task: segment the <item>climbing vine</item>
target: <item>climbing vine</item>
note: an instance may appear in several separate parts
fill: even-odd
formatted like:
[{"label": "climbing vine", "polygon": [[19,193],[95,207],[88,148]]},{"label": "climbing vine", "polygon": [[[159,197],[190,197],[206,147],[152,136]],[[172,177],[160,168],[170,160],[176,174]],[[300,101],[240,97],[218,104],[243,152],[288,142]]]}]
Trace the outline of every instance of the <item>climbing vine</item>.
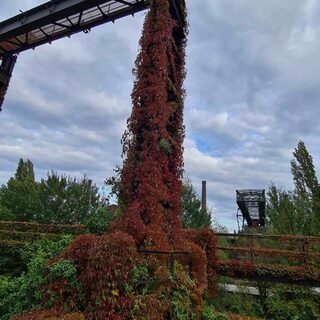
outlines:
[{"label": "climbing vine", "polygon": [[183,19],[180,23],[175,19],[171,1],[165,0],[151,1],[151,7],[144,24],[143,33],[140,43],[140,52],[137,58],[134,71],[135,79],[132,95],[133,110],[128,122],[128,127],[123,136],[123,155],[126,156],[121,173],[121,181],[126,214],[123,222],[125,231],[133,235],[141,244],[156,248],[167,249],[176,242],[180,223],[182,178],[183,166],[183,146],[184,133],[183,116],[184,98],[183,81],[185,77],[185,50],[187,29],[186,16],[184,1],[180,1],[180,14]]},{"label": "climbing vine", "polygon": [[[150,4],[150,9],[146,17],[140,42],[140,51],[136,61],[134,70],[135,80],[132,95],[132,113],[128,121],[128,127],[122,138],[124,162],[121,171],[120,192],[121,202],[124,206],[124,215],[109,228],[110,232],[101,236],[89,235],[79,236],[55,259],[49,263],[48,282],[43,288],[44,303],[52,305],[49,311],[34,311],[17,319],[43,319],[56,316],[74,319],[109,319],[113,320],[136,319],[199,319],[204,307],[203,297],[208,288],[214,293],[216,257],[215,252],[216,238],[212,230],[204,229],[193,231],[182,231],[180,219],[183,164],[183,142],[184,136],[183,113],[184,106],[185,50],[187,34],[186,10],[184,1],[154,0]],[[64,276],[56,277],[52,270],[59,270],[67,264],[73,265],[77,276],[70,279]],[[175,258],[173,273],[171,259],[169,268],[169,254],[173,251],[182,253]],[[161,251],[161,256],[153,254],[144,254],[150,252]],[[53,267],[57,262],[60,267]]]}]

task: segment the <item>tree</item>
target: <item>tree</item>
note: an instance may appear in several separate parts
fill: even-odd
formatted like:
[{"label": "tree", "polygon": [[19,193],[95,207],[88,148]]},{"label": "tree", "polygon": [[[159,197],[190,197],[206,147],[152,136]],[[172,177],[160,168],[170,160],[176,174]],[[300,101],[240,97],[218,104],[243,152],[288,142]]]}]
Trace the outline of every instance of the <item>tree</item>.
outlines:
[{"label": "tree", "polygon": [[26,181],[35,182],[35,176],[33,164],[28,158],[25,162],[23,159],[20,159],[17,167],[15,175],[15,179],[18,181]]},{"label": "tree", "polygon": [[293,193],[276,187],[273,183],[267,193],[268,202],[267,205],[267,224],[269,229],[272,233],[285,234],[299,234],[304,233],[307,222],[304,215],[300,215],[300,212],[296,210],[296,204],[293,197]]},{"label": "tree", "polygon": [[80,179],[59,175],[54,172],[48,173],[47,179],[42,179],[40,183],[35,181],[35,175],[32,162],[29,159],[25,161],[20,159],[14,177],[10,178],[6,186],[3,185],[0,190],[0,220],[32,221],[42,223],[75,224],[84,223],[94,211],[101,207],[105,206],[106,201],[99,193],[98,187],[91,182],[86,176]]},{"label": "tree", "polygon": [[89,231],[90,233],[99,234],[103,234],[107,232],[111,223],[122,217],[121,212],[118,206],[116,205],[112,205],[107,207],[102,207],[94,211],[84,222],[84,224]]},{"label": "tree", "polygon": [[42,209],[42,205],[39,196],[39,186],[35,180],[35,176],[32,162],[28,159],[25,161],[20,159],[16,170],[15,177],[10,178],[6,186],[2,185],[0,196],[0,206],[4,207],[3,212],[7,209],[7,214],[16,220],[21,221],[30,221],[35,220],[37,215]]},{"label": "tree", "polygon": [[293,191],[288,191],[278,188],[273,184],[271,185],[268,193],[267,210],[268,225],[272,232],[279,233],[283,233],[311,235],[320,235],[320,189],[312,157],[305,146],[304,142],[299,141],[298,145],[293,154],[294,157],[291,162],[291,171],[295,188]]},{"label": "tree", "polygon": [[294,157],[291,162],[291,170],[293,178],[295,185],[295,191],[297,195],[311,198],[311,199],[319,197],[319,185],[314,166],[312,157],[309,153],[303,141],[299,141],[297,147],[293,153]]},{"label": "tree", "polygon": [[303,141],[299,141],[298,145],[293,154],[294,158],[291,162],[291,170],[295,186],[294,194],[295,196],[295,201],[303,205],[306,217],[310,226],[309,228],[311,233],[316,234],[320,234],[320,188],[312,158],[305,145]]},{"label": "tree", "polygon": [[182,227],[187,228],[196,229],[204,227],[212,227],[211,215],[210,211],[205,209],[201,209],[201,203],[195,190],[190,180],[186,179],[183,184],[182,193],[182,202],[181,219]]},{"label": "tree", "polygon": [[99,194],[98,186],[92,184],[92,181],[85,176],[80,179],[59,175],[55,171],[48,174],[47,179],[42,179],[40,185],[40,197],[43,204],[43,212],[39,220],[45,223],[79,224],[84,222],[89,218],[92,213],[100,207],[105,205],[105,200]]}]

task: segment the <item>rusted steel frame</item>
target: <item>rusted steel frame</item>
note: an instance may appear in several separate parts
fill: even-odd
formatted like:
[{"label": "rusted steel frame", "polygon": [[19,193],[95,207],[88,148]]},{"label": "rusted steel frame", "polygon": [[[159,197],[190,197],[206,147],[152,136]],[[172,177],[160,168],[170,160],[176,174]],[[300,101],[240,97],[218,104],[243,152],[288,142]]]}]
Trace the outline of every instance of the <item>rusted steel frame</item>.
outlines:
[{"label": "rusted steel frame", "polygon": [[[175,256],[180,255],[190,255],[190,253],[189,252],[179,251],[163,251],[155,250],[137,249],[138,253],[140,253],[150,255],[162,255],[169,256],[169,270],[171,275],[174,275],[174,264]],[[139,281],[137,282],[137,286],[144,285],[159,285],[165,283],[165,281],[159,280],[146,280],[144,281]]]},{"label": "rusted steel frame", "polygon": [[[44,39],[40,38],[31,43],[27,40],[22,44],[17,45],[18,47],[8,51],[8,53],[15,54],[29,49],[33,49],[39,46],[74,34],[82,31],[86,32],[92,28],[108,22],[112,22],[116,20],[139,12],[148,8],[149,4],[149,0],[130,1],[110,0],[55,0],[54,2],[50,1],[40,5],[34,8],[4,21],[0,22],[0,44],[25,34],[27,35],[35,30],[39,30],[45,35]],[[115,2],[123,5],[112,12],[112,15],[103,15],[84,24],[80,23],[74,23],[57,33],[47,34],[42,28],[48,25],[57,25],[61,19],[66,19],[71,22],[69,18],[76,14],[82,15],[83,12],[94,8],[98,8],[99,5],[107,4]],[[7,52],[4,49],[0,51],[0,56],[2,56]]]},{"label": "rusted steel frame", "polygon": [[[2,107],[7,90],[9,86],[12,74],[17,58],[17,56],[8,54],[5,52],[1,58],[0,63],[0,112],[2,109]],[[1,54],[1,49],[0,52]]]},{"label": "rusted steel frame", "polygon": [[190,253],[182,251],[163,251],[153,250],[139,249],[138,252],[141,253],[149,255],[165,255],[169,256],[169,270],[171,275],[174,275],[174,264],[175,256],[180,255],[190,255]]}]

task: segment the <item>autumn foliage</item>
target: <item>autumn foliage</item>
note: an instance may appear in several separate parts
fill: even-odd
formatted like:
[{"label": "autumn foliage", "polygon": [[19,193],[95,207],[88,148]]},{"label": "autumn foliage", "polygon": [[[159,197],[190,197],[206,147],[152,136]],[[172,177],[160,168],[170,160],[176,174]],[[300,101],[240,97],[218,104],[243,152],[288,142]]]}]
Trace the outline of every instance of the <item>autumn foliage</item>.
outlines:
[{"label": "autumn foliage", "polygon": [[[68,315],[69,319],[109,319],[113,320],[128,319],[199,319],[204,305],[203,297],[209,287],[210,291],[214,292],[216,259],[215,251],[216,239],[212,230],[183,231],[180,222],[183,163],[183,148],[184,130],[183,119],[184,97],[183,81],[185,77],[185,51],[187,28],[185,4],[183,0],[175,2],[179,6],[175,8],[170,0],[153,0],[145,20],[139,53],[134,71],[135,79],[132,96],[133,110],[128,122],[128,128],[123,137],[123,152],[126,157],[121,172],[121,197],[125,210],[123,218],[113,224],[112,233],[101,236],[87,235],[79,236],[70,245],[51,265],[63,260],[70,261],[77,270],[76,284],[70,285],[70,279],[53,277],[48,273],[49,282],[44,289],[44,303],[51,304],[51,311],[36,311],[18,319],[46,319]],[[160,250],[164,252],[181,251],[182,255],[176,257],[174,274],[170,274],[168,266],[168,255],[146,255],[141,250]],[[157,284],[153,285],[140,283],[138,279],[143,280],[155,280]],[[177,18],[175,9],[179,11],[180,19]]]},{"label": "autumn foliage", "polygon": [[56,292],[56,304],[53,309],[60,310],[74,310],[76,305],[77,311],[81,310],[86,315],[86,319],[127,319],[132,306],[132,300],[125,292],[124,286],[130,279],[131,273],[137,259],[137,253],[135,244],[133,238],[127,234],[123,233],[113,233],[99,237],[92,235],[87,235],[79,236],[62,254],[58,259],[67,259],[72,261],[77,270],[77,279],[80,285],[70,287],[69,282],[64,279],[60,279],[51,283],[45,288],[47,292]]},{"label": "autumn foliage", "polygon": [[[128,128],[123,137],[123,151],[126,156],[122,170],[121,181],[124,202],[126,209],[126,214],[123,222],[125,230],[134,236],[142,244],[158,248],[169,248],[176,240],[177,231],[180,227],[181,191],[182,187],[181,180],[183,169],[183,149],[182,145],[184,137],[183,115],[184,97],[183,82],[185,75],[185,52],[187,25],[185,20],[181,26],[174,17],[171,1],[165,0],[151,1],[151,8],[146,18],[140,43],[140,52],[137,58],[134,73],[136,78],[132,94],[133,110],[128,122]],[[184,20],[186,15],[184,1],[179,1],[181,16]]]}]

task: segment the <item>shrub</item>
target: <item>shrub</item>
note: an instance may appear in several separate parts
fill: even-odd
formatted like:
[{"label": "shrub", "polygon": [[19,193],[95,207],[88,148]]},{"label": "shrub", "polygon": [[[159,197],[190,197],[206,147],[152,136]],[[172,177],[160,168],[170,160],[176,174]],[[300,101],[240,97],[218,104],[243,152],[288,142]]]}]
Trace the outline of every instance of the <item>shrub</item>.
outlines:
[{"label": "shrub", "polygon": [[290,319],[299,320],[316,320],[320,319],[320,314],[319,307],[320,299],[319,295],[315,294],[309,290],[305,289],[292,290],[288,291],[288,288],[282,287],[274,291],[272,296],[268,297],[265,304],[266,314],[267,319],[286,320],[292,320]]},{"label": "shrub", "polygon": [[[129,280],[137,258],[137,252],[133,238],[126,234],[118,232],[101,236],[89,235],[84,235],[77,237],[59,257],[51,261],[55,267],[49,271],[48,278],[52,281],[44,288],[49,297],[48,300],[53,296],[55,297],[53,304],[54,309],[64,312],[77,312],[82,311],[88,319],[115,319],[119,316],[126,319],[132,306],[132,302],[126,291],[125,284]],[[65,261],[71,261],[76,270],[77,277],[75,278],[72,270],[71,277],[67,278],[63,273],[67,270],[62,267],[70,264]],[[73,281],[77,281],[79,285],[75,287]],[[60,264],[58,269],[56,262]],[[67,271],[71,271],[68,266]]]},{"label": "shrub", "polygon": [[27,271],[17,278],[3,278],[0,282],[0,319],[5,320],[9,319],[14,315],[19,314],[28,310],[39,308],[43,304],[41,304],[43,296],[41,290],[41,288],[46,282],[45,272],[47,271],[47,267],[46,267],[48,260],[53,258],[65,248],[71,240],[71,237],[65,236],[59,241],[54,242],[47,239],[44,239],[32,246],[27,247],[22,251],[22,255],[25,260],[28,261],[27,267]]},{"label": "shrub", "polygon": [[119,212],[115,210],[111,210],[105,207],[97,209],[94,213],[93,212],[90,216],[84,223],[90,233],[98,234],[102,234],[106,232],[109,224],[119,218],[120,214]]}]

